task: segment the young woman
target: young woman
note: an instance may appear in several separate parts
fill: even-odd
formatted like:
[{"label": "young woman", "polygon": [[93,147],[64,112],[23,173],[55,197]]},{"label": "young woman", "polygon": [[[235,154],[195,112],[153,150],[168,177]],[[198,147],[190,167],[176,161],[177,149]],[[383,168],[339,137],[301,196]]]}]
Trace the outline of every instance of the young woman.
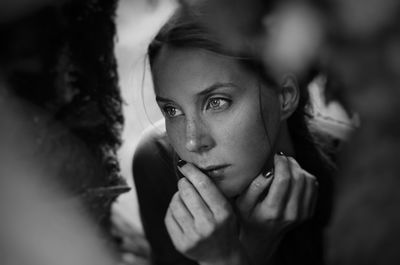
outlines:
[{"label": "young woman", "polygon": [[149,57],[157,102],[165,118],[166,132],[156,129],[149,131],[141,141],[134,157],[133,172],[144,230],[152,248],[153,264],[322,264],[322,229],[328,217],[330,205],[330,164],[314,142],[306,126],[307,78],[299,79],[289,73],[274,81],[256,60],[250,57],[236,55],[224,49],[207,30],[196,22],[196,16],[186,10],[179,10],[175,16],[162,28],[149,47]]}]

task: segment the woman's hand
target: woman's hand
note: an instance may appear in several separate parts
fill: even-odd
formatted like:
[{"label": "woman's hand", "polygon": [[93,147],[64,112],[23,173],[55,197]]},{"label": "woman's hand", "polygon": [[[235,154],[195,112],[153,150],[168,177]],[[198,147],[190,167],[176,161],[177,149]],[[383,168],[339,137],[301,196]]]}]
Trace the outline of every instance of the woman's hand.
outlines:
[{"label": "woman's hand", "polygon": [[170,203],[165,219],[165,223],[169,234],[177,250],[189,258],[197,261],[202,264],[245,264],[242,254],[239,238],[237,223],[231,205],[209,178],[193,165],[188,163],[178,169],[185,177],[180,179],[178,183],[178,190],[173,197]]},{"label": "woman's hand", "polygon": [[236,205],[241,219],[241,241],[251,261],[255,264],[264,263],[271,258],[280,241],[288,230],[296,225],[312,217],[317,196],[318,184],[315,177],[301,168],[294,158],[284,156],[283,154],[274,156],[274,173],[267,174],[256,177],[245,191],[236,201]]}]

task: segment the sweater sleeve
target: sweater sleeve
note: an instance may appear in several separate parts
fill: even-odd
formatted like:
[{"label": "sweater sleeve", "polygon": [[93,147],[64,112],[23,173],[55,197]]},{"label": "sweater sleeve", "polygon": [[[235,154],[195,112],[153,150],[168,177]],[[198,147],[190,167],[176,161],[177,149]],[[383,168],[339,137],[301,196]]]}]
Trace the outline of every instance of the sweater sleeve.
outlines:
[{"label": "sweater sleeve", "polygon": [[178,264],[197,264],[183,256],[176,250],[171,241],[164,223],[164,218],[171,199],[173,195],[177,190],[177,182],[175,174],[175,167],[173,161],[173,148],[169,145],[165,133],[161,131],[157,128],[153,128],[144,135],[140,141],[134,155],[133,162],[133,174],[134,182],[136,187],[142,224],[147,238],[152,248],[152,258],[153,264],[161,265]]}]

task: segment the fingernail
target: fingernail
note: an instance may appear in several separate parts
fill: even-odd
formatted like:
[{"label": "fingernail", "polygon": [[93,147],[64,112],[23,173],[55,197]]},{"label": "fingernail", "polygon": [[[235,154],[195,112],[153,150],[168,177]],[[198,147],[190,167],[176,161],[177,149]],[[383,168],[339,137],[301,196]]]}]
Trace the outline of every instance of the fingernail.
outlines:
[{"label": "fingernail", "polygon": [[181,159],[179,159],[177,163],[177,165],[179,168],[183,167],[186,163],[186,161]]},{"label": "fingernail", "polygon": [[272,168],[271,170],[263,174],[264,178],[268,179],[269,178],[273,176],[274,172],[274,171]]},{"label": "fingernail", "polygon": [[286,156],[285,155],[281,150],[280,152],[279,150],[278,155],[282,156]]}]

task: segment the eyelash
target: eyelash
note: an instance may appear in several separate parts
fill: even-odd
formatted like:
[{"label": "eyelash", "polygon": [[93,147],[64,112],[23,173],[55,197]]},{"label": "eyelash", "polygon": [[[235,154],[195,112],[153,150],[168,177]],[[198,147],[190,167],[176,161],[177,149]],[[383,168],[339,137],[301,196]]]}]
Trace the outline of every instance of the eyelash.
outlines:
[{"label": "eyelash", "polygon": [[[229,107],[232,101],[226,98],[216,97],[213,98],[209,98],[207,101],[206,106],[206,110],[210,110],[209,109],[218,111],[223,110]],[[224,104],[220,105],[217,107],[213,107],[212,108],[211,103],[217,101],[221,102],[221,101],[225,102]]]},{"label": "eyelash", "polygon": [[[168,118],[172,118],[176,117],[180,115],[181,115],[183,114],[176,115],[176,111],[181,111],[178,108],[168,105],[166,106],[165,106],[162,108],[163,110],[164,115],[168,117]],[[174,110],[175,111],[174,115],[170,115],[169,111],[171,110]]]},{"label": "eyelash", "polygon": [[[231,104],[231,100],[230,100],[226,98],[216,97],[211,98],[207,99],[205,109],[208,110],[217,111],[221,111],[227,109]],[[183,112],[174,106],[167,105],[162,108],[164,115],[168,117],[169,118],[174,118],[179,116],[183,114]],[[212,107],[211,105],[214,100],[214,102],[216,101],[220,102],[222,101],[225,103],[216,107]],[[177,115],[176,113],[177,111],[179,112],[182,112]],[[171,111],[174,111],[174,113],[170,114]]]}]

